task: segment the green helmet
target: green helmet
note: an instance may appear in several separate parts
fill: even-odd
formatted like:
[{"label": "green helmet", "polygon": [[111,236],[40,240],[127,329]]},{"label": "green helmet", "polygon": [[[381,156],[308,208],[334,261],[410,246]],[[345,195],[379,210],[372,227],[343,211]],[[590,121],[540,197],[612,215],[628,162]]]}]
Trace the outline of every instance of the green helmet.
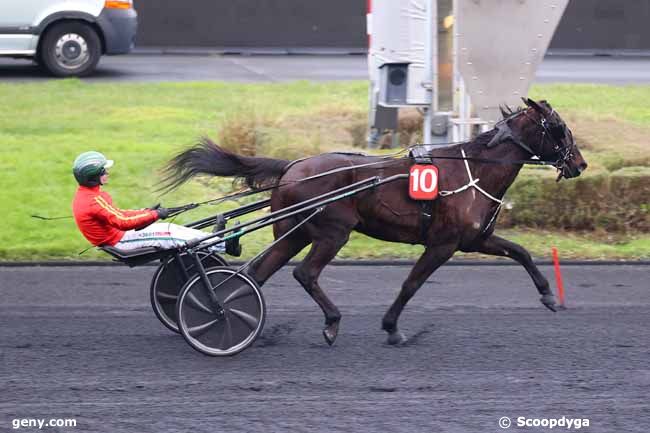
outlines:
[{"label": "green helmet", "polygon": [[73,164],[73,173],[75,178],[80,185],[87,186],[96,186],[100,184],[99,178],[104,172],[105,168],[110,168],[113,164],[113,160],[107,160],[103,154],[95,151],[89,151],[81,154],[76,158]]}]

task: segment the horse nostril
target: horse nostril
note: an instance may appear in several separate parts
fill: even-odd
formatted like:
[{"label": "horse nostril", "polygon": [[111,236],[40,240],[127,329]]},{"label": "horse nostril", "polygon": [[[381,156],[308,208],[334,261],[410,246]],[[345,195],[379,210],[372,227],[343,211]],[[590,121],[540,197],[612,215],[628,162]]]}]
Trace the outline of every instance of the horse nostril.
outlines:
[{"label": "horse nostril", "polygon": [[585,170],[587,168],[588,164],[586,162],[582,162],[579,166],[579,171],[581,172]]}]

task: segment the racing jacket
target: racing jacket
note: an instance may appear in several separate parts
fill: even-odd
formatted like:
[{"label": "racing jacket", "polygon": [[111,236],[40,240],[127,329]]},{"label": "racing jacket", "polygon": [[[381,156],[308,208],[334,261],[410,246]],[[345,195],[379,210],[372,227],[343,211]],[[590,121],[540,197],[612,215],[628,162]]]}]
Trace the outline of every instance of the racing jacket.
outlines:
[{"label": "racing jacket", "polygon": [[101,191],[100,186],[91,187],[79,186],[75,195],[72,205],[74,217],[79,230],[89,242],[96,246],[106,245],[113,246],[121,240],[127,230],[136,229],[146,226],[158,219],[158,212],[149,209],[135,210],[121,210],[113,206],[111,197],[107,192]]}]

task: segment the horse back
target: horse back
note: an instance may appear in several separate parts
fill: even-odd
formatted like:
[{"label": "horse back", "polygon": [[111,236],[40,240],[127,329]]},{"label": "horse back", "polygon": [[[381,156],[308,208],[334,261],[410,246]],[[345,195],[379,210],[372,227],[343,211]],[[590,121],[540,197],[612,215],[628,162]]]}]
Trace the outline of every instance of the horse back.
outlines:
[{"label": "horse back", "polygon": [[[277,196],[283,196],[286,205],[286,200],[294,201],[289,204],[295,204],[295,200],[302,201],[333,190],[344,187],[363,179],[358,169],[346,169],[355,166],[380,161],[382,158],[360,154],[336,152],[323,154],[293,161],[288,165],[278,183]],[[331,171],[336,171],[310,180],[307,178]]]},{"label": "horse back", "polygon": [[[390,241],[420,243],[422,239],[419,230],[419,219],[421,212],[419,205],[408,197],[408,179],[402,179],[373,188],[330,204],[316,222],[317,227],[330,224],[343,225],[374,237]],[[271,204],[273,210],[289,206],[372,177],[384,178],[397,174],[407,173],[410,163],[409,159],[387,159],[380,157],[352,154],[332,153],[304,159],[291,164],[280,179],[278,188],[272,195]],[[335,172],[310,180],[303,179],[330,171]],[[373,164],[365,167],[358,167],[366,164]]]}]

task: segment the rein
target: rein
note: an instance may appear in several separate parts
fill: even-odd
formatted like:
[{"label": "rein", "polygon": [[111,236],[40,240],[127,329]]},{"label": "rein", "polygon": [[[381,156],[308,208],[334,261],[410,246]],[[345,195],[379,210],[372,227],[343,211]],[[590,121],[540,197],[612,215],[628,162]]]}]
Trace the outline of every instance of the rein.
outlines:
[{"label": "rein", "polygon": [[[418,147],[432,146],[430,145],[420,144],[405,148],[397,152],[384,156],[378,161],[337,168],[293,181],[288,181],[255,189],[250,189],[198,203],[193,203],[189,205],[197,205],[192,208],[207,204],[217,204],[229,200],[233,200],[274,190],[288,185],[292,185],[320,178],[334,174],[351,170],[370,167],[382,164],[388,164],[400,162],[411,159],[410,155],[398,158],[394,157]],[[461,147],[462,156],[429,156],[433,160],[438,159],[451,160],[455,160],[506,165],[518,165],[522,164],[544,166],[555,166],[555,162],[536,159],[514,160],[503,160],[491,158],[467,157]],[[467,142],[450,142],[437,145],[445,145],[464,144]],[[375,167],[378,169],[385,167]]]},{"label": "rein", "polygon": [[[174,216],[207,204],[215,205],[230,200],[234,200],[274,190],[285,186],[316,179],[346,171],[375,166],[381,164],[390,164],[412,158],[408,156],[394,158],[397,156],[418,147],[455,145],[467,142],[446,142],[434,145],[430,144],[418,144],[381,157],[379,161],[337,168],[320,173],[298,180],[285,182],[254,189],[249,189],[200,202],[187,204],[169,209]],[[566,149],[561,158],[554,162],[539,159],[534,151],[515,137],[506,122],[523,114],[533,120],[524,110],[512,114],[498,122],[494,127],[499,130],[487,146],[489,147],[492,142],[511,141],[538,159],[508,160],[503,160],[491,158],[467,157],[461,146],[462,156],[428,156],[432,161],[436,159],[443,160],[455,160],[466,161],[503,165],[527,165],[550,166],[560,169],[560,163],[565,164],[567,159],[572,155],[570,149]],[[546,118],[542,117],[540,124],[543,128],[542,135],[542,143],[546,138],[547,133],[555,141],[554,137],[548,129]],[[72,218],[72,216],[52,217],[46,217],[38,215],[30,215],[34,218],[45,220],[54,220]],[[555,148],[559,153],[560,147],[555,143]]]},{"label": "rein", "polygon": [[466,161],[487,163],[505,165],[521,165],[519,164],[528,165],[553,166],[557,163],[550,161],[536,159],[514,160],[507,160],[507,161],[496,159],[489,158],[471,157],[462,156],[458,157],[450,156],[429,156],[433,160],[437,159],[452,160],[457,160]]},{"label": "rein", "polygon": [[[317,179],[334,174],[351,170],[370,167],[382,164],[391,164],[410,159],[409,155],[398,158],[394,157],[415,148],[428,145],[421,144],[408,147],[396,152],[382,157],[379,161],[337,168],[293,181],[288,181],[255,189],[249,189],[200,202],[186,204],[173,209],[173,217],[185,212],[207,204],[214,205],[227,201],[243,198],[278,189],[284,186],[291,185]],[[510,160],[506,161],[497,159],[465,156],[464,151],[461,149],[463,156],[431,156],[432,159],[456,160],[506,165],[512,165],[525,164],[534,165],[553,166],[554,162],[530,159],[526,160]],[[32,215],[32,217],[45,220],[68,218],[72,218],[72,216],[49,218],[37,215]],[[464,144],[466,142],[451,142],[438,145]],[[384,168],[382,167],[375,167],[378,169]]]}]

